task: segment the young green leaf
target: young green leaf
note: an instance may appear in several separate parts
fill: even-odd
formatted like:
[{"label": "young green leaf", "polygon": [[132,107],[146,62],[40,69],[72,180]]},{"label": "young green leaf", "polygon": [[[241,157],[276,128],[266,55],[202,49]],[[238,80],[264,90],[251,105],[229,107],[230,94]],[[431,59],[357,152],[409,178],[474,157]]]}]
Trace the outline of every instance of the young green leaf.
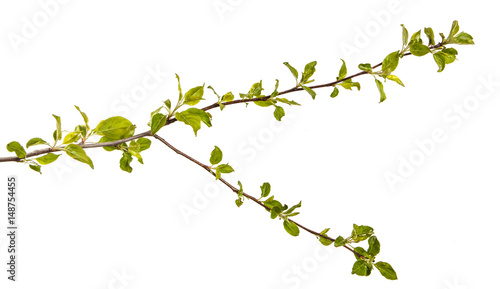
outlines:
[{"label": "young green leaf", "polygon": [[302,74],[302,78],[301,79],[300,84],[306,84],[311,82],[314,80],[309,80],[315,72],[315,67],[317,63],[318,62],[314,61],[307,64],[306,65]]},{"label": "young green leaf", "polygon": [[[105,136],[104,136],[99,139],[98,143],[102,143],[114,141],[114,140]],[[119,150],[120,149],[115,146],[104,146],[103,149],[107,151]]]},{"label": "young green leaf", "polygon": [[374,232],[373,228],[368,226],[362,226],[364,225],[359,226],[355,224],[353,224],[353,230],[351,236],[351,237],[355,243],[368,239]]},{"label": "young green leaf", "polygon": [[243,200],[240,198],[239,198],[235,200],[235,205],[236,203],[237,207],[239,207],[243,204]]},{"label": "young green leaf", "polygon": [[195,134],[195,136],[197,136],[197,132],[201,127],[201,122],[205,123],[208,127],[211,127],[211,116],[206,112],[200,109],[194,108],[190,108],[186,110],[181,112],[177,112],[175,115],[175,118],[180,121],[192,127]]},{"label": "young green leaf", "polygon": [[135,130],[135,126],[127,119],[123,117],[119,116],[114,116],[100,122],[95,129],[95,133],[102,136],[105,136],[113,140],[118,140],[130,137],[134,135]]},{"label": "young green leaf", "polygon": [[260,97],[261,95],[262,89],[263,91],[262,84],[262,79],[260,82],[254,83],[249,91],[248,96],[250,98],[256,97]]},{"label": "young green leaf", "polygon": [[411,46],[416,43],[420,44],[424,43],[423,42],[421,38],[421,30],[420,30],[416,32],[412,35],[412,36],[410,40],[409,45]]},{"label": "young green leaf", "polygon": [[[321,236],[317,236],[318,240],[319,238],[320,243],[324,245],[324,246],[328,246],[332,244],[333,242],[332,240],[328,239],[325,238]],[[320,232],[321,235],[326,236],[328,237],[327,233],[330,229],[331,228],[327,228]]]},{"label": "young green leaf", "polygon": [[219,164],[223,157],[223,154],[219,147],[215,146],[214,150],[211,152],[210,161],[211,164],[214,165]]},{"label": "young green leaf", "polygon": [[442,55],[445,59],[445,63],[448,64],[453,63],[456,59],[458,52],[456,49],[452,48],[446,48],[438,52],[436,52]]},{"label": "young green leaf", "polygon": [[343,238],[342,236],[337,236],[339,237],[335,238],[334,246],[336,247],[340,247],[345,245],[346,244],[348,240]]},{"label": "young green leaf", "polygon": [[370,72],[372,71],[372,67],[370,63],[368,63],[362,64],[364,63],[360,64],[359,63],[358,68],[361,70],[365,71]]},{"label": "young green leaf", "polygon": [[341,61],[342,59],[342,65],[339,71],[339,77],[338,75],[337,80],[339,80],[344,79],[347,75],[347,70],[345,62],[342,58]]},{"label": "young green leaf", "polygon": [[191,106],[195,105],[202,100],[203,100],[204,89],[204,85],[202,86],[198,86],[191,89],[187,92],[185,93],[184,98],[184,104],[186,104]]},{"label": "young green leaf", "polygon": [[354,87],[358,88],[358,92],[360,89],[360,83],[358,82],[353,82],[352,79],[348,79],[338,84],[341,86],[346,89],[351,90],[352,90],[352,87]]},{"label": "young green leaf", "polygon": [[277,96],[278,95],[279,95],[278,89],[279,85],[279,81],[280,80],[276,79],[275,89],[271,95],[270,94],[270,98],[273,98]]},{"label": "young green leaf", "polygon": [[32,146],[45,144],[48,145],[49,145],[48,143],[40,138],[33,138],[29,140],[26,145],[26,148],[28,148]]},{"label": "young green leaf", "polygon": [[470,45],[474,44],[473,37],[469,34],[464,32],[460,32],[453,38],[453,42],[458,44],[465,45]]},{"label": "young green leaf", "polygon": [[451,29],[449,34],[447,38],[447,42],[453,42],[453,37],[457,34],[459,30],[459,25],[457,20],[453,21]]},{"label": "young green leaf", "polygon": [[167,115],[165,115],[161,113],[158,113],[154,115],[151,121],[151,135],[154,135],[166,124],[167,120]]},{"label": "young green leaf", "polygon": [[408,40],[409,34],[408,36],[408,31],[403,24],[401,24],[402,28],[402,34],[403,46],[405,46],[408,44]]},{"label": "young green leaf", "polygon": [[50,164],[51,163],[58,159],[58,157],[61,155],[57,155],[52,153],[49,153],[41,157],[36,158],[39,164],[44,165]]},{"label": "young green leaf", "polygon": [[63,144],[67,144],[72,143],[77,141],[82,137],[81,132],[77,131],[73,132],[71,132],[67,134],[63,140]]},{"label": "young green leaf", "polygon": [[41,166],[37,164],[29,164],[29,167],[33,170],[41,174]]},{"label": "young green leaf", "polygon": [[136,141],[139,146],[139,148],[138,152],[141,152],[150,148],[151,144],[151,140],[150,140],[146,138],[140,138]]},{"label": "young green leaf", "polygon": [[178,101],[180,102],[182,100],[183,96],[180,82],[180,77],[176,74],[175,73],[178,83],[179,99]]},{"label": "young green leaf", "polygon": [[444,70],[446,62],[445,58],[442,54],[438,53],[432,54],[435,61],[439,68],[437,72],[442,72]]},{"label": "young green leaf", "polygon": [[216,176],[216,179],[219,179],[221,174],[224,173],[226,174],[234,172],[234,170],[230,165],[226,164],[222,164],[216,167],[216,174],[218,177]]},{"label": "young green leaf", "polygon": [[232,92],[229,92],[225,94],[222,97],[222,101],[224,102],[228,102],[234,100],[234,96]]},{"label": "young green leaf", "polygon": [[289,100],[285,98],[274,98],[276,101],[290,105],[296,105],[300,106],[300,104],[292,100]]},{"label": "young green leaf", "polygon": [[351,273],[360,276],[368,276],[371,274],[371,270],[368,264],[365,260],[357,260],[354,264]]},{"label": "young green leaf", "polygon": [[416,56],[423,56],[432,51],[425,45],[418,43],[414,43],[414,44],[410,46],[410,53]]},{"label": "young green leaf", "polygon": [[93,163],[92,161],[87,155],[83,148],[78,145],[74,144],[70,144],[65,147],[65,149],[66,153],[71,157],[76,160],[87,164],[93,169],[94,169]]},{"label": "young green leaf", "polygon": [[404,85],[402,81],[395,75],[389,75],[388,74],[387,79],[394,81],[404,87]]},{"label": "young green leaf", "polygon": [[271,189],[271,185],[267,182],[266,182],[260,187],[261,189],[261,198],[263,198],[267,197],[270,193]]},{"label": "young green leaf", "polygon": [[369,247],[367,251],[368,255],[375,257],[380,251],[380,243],[377,238],[376,236],[371,236],[368,241]]},{"label": "young green leaf", "polygon": [[393,280],[397,280],[397,275],[395,271],[390,264],[389,264],[385,262],[378,262],[374,264],[375,266],[379,271],[386,279]]},{"label": "young green leaf", "polygon": [[429,45],[435,45],[434,33],[432,29],[433,28],[427,27],[429,28],[424,28],[424,32],[427,36],[429,39]]},{"label": "young green leaf", "polygon": [[[164,101],[165,104],[169,111],[171,108],[171,100],[170,99],[166,99],[168,100]],[[156,111],[159,112],[159,111],[160,110]]]},{"label": "young green leaf", "polygon": [[315,91],[308,87],[303,85],[301,85],[302,90],[303,89],[310,94],[313,99],[315,99],[316,93]]},{"label": "young green leaf", "polygon": [[131,161],[133,160],[132,157],[131,153],[127,152],[123,152],[122,157],[120,160],[120,168],[124,171],[130,173],[131,173],[133,169],[132,168],[130,165]]},{"label": "young green leaf", "polygon": [[76,126],[74,131],[80,133],[82,137],[85,137],[87,134],[88,129],[87,128],[85,125],[78,125]]},{"label": "young green leaf", "polygon": [[280,120],[285,116],[285,112],[283,108],[280,106],[275,106],[274,116],[278,121],[282,121]]},{"label": "young green leaf", "polygon": [[296,80],[297,82],[298,80],[298,71],[287,62],[282,63],[289,68],[288,69],[291,71],[291,72]]},{"label": "young green leaf", "polygon": [[376,85],[379,91],[380,95],[380,102],[378,103],[384,102],[382,101],[386,100],[386,95],[384,91],[382,82],[375,78]]},{"label": "young green leaf", "polygon": [[261,97],[265,100],[259,101],[254,101],[255,104],[262,107],[268,107],[274,104],[275,102],[276,104],[276,100],[270,98],[266,99],[264,98],[266,97]]},{"label": "young green leaf", "polygon": [[390,74],[397,68],[399,61],[399,50],[394,52],[393,52],[386,56],[382,64],[382,71],[384,76],[386,76]]},{"label": "young green leaf", "polygon": [[61,140],[62,136],[61,121],[60,117],[53,114],[52,114],[53,116],[56,120],[56,131],[54,137],[55,141]]},{"label": "young green leaf", "polygon": [[21,146],[19,142],[15,141],[11,141],[13,142],[8,143],[6,147],[9,152],[15,152],[15,153],[17,157],[22,159],[26,157],[26,153],[25,149]]},{"label": "young green leaf", "polygon": [[339,89],[336,87],[334,87],[334,89],[331,94],[330,97],[332,98],[336,98],[334,97],[338,96],[339,92]]},{"label": "young green leaf", "polygon": [[88,119],[87,115],[83,112],[81,111],[79,107],[75,105],[75,108],[79,111],[83,118],[88,131],[88,129],[90,129],[89,125],[88,124],[89,119]]},{"label": "young green leaf", "polygon": [[298,226],[294,223],[286,219],[285,221],[284,219],[283,225],[285,229],[290,235],[294,236],[298,236],[300,232]]}]

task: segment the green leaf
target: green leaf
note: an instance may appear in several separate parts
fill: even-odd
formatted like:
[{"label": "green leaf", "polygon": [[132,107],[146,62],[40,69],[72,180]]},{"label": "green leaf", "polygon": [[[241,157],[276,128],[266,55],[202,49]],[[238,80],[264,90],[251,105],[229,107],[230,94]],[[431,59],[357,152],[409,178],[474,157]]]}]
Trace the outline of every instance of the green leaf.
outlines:
[{"label": "green leaf", "polygon": [[371,272],[371,270],[369,266],[366,261],[362,260],[357,260],[354,264],[351,273],[360,276],[369,276]]},{"label": "green leaf", "polygon": [[374,264],[375,266],[379,271],[386,279],[393,280],[397,280],[397,275],[395,271],[390,264],[383,262],[378,262]]},{"label": "green leaf", "polygon": [[62,136],[61,121],[60,117],[53,114],[52,114],[53,116],[56,120],[56,131],[54,136],[54,140],[56,141],[61,140]]},{"label": "green leaf", "polygon": [[309,80],[315,72],[315,67],[317,63],[317,61],[314,61],[307,64],[306,65],[302,74],[302,77],[300,83],[303,84],[309,83],[313,81],[314,80]]},{"label": "green leaf", "polygon": [[237,206],[238,207],[239,207],[243,204],[243,200],[240,198],[239,198],[235,200],[235,202]]},{"label": "green leaf", "polygon": [[280,80],[276,79],[275,89],[271,95],[270,94],[270,98],[273,98],[277,96],[278,95],[279,95],[278,89],[279,85],[279,81]]},{"label": "green leaf", "polygon": [[285,116],[285,112],[283,108],[280,106],[276,106],[275,109],[274,114],[275,118],[279,121],[281,121],[281,119]]},{"label": "green leaf", "polygon": [[139,144],[140,147],[138,152],[141,152],[150,148],[151,144],[151,140],[150,140],[146,138],[140,138],[136,140],[137,144]]},{"label": "green leaf", "polygon": [[353,230],[351,236],[351,237],[355,243],[368,239],[374,232],[373,228],[368,226],[362,226],[364,225],[359,226],[355,224],[353,224]]},{"label": "green leaf", "polygon": [[445,63],[448,64],[449,64],[455,61],[457,56],[458,52],[456,49],[452,48],[446,48],[439,52],[445,59]]},{"label": "green leaf", "polygon": [[432,51],[425,45],[418,43],[416,43],[410,46],[410,51],[413,55],[418,56],[423,56]]},{"label": "green leaf", "polygon": [[287,62],[284,62],[283,64],[288,67],[291,72],[296,80],[298,80],[298,71]]},{"label": "green leaf", "polygon": [[260,187],[261,189],[261,198],[263,198],[267,197],[270,193],[271,189],[271,185],[267,182],[266,182]]},{"label": "green leaf", "polygon": [[447,42],[451,42],[453,41],[453,37],[458,33],[459,29],[459,25],[457,20],[456,20],[454,21],[453,21],[451,29],[449,34],[447,38]]},{"label": "green leaf", "polygon": [[180,77],[176,74],[175,73],[178,83],[179,99],[178,101],[180,102],[182,100],[183,96],[180,82]]},{"label": "green leaf", "polygon": [[57,155],[52,153],[49,153],[41,157],[36,158],[39,164],[44,165],[50,164],[51,163],[58,159],[58,157],[61,155]]},{"label": "green leaf", "polygon": [[296,105],[300,106],[300,104],[292,100],[291,101],[285,98],[274,98],[276,101],[290,105]]},{"label": "green leaf", "polygon": [[430,28],[424,28],[424,32],[427,36],[429,39],[429,45],[435,45],[434,33],[432,29],[432,28],[428,27]]},{"label": "green leaf", "polygon": [[224,173],[226,174],[234,172],[234,170],[230,165],[226,164],[222,164],[216,167],[216,179],[219,179],[221,174]]},{"label": "green leaf", "polygon": [[446,63],[445,57],[441,54],[440,53],[436,53],[434,54],[433,55],[434,59],[439,68],[437,72],[442,72],[444,70]]},{"label": "green leaf", "polygon": [[370,72],[372,71],[372,67],[370,63],[368,63],[362,64],[364,63],[360,64],[359,63],[358,68],[361,70],[365,71]]},{"label": "green leaf", "polygon": [[390,74],[397,68],[399,61],[399,50],[394,52],[393,52],[386,56],[382,64],[382,71],[385,76],[389,75]]},{"label": "green leaf", "polygon": [[13,142],[8,143],[6,147],[9,152],[15,152],[16,156],[21,159],[25,158],[26,157],[26,153],[25,149],[21,146],[19,142],[15,141],[11,141]]},{"label": "green leaf", "polygon": [[339,77],[338,75],[337,80],[339,80],[345,78],[347,75],[347,70],[345,62],[343,59],[341,59],[343,64],[342,65],[339,71]]},{"label": "green leaf", "polygon": [[416,32],[412,35],[412,36],[410,40],[409,45],[411,46],[416,43],[421,44],[422,44],[423,40],[422,42],[421,35],[421,30],[420,30]]},{"label": "green leaf", "polygon": [[26,145],[26,148],[28,148],[32,146],[45,144],[48,145],[49,145],[48,143],[40,138],[33,138],[29,140]]},{"label": "green leaf", "polygon": [[223,157],[223,154],[219,147],[215,146],[214,150],[211,153],[210,162],[212,165],[216,165],[216,164],[220,163]]},{"label": "green leaf", "polygon": [[[323,246],[328,246],[332,244],[333,242],[332,240],[328,239],[325,238],[321,236],[317,236],[321,244],[325,245]],[[321,235],[328,236],[327,233],[330,229],[331,228],[327,228],[320,232]]]},{"label": "green leaf", "polygon": [[195,134],[195,136],[197,136],[197,132],[201,127],[201,122],[205,123],[208,127],[211,127],[211,116],[206,112],[200,109],[194,108],[190,108],[182,112],[178,112],[175,114],[175,118],[184,123],[192,127]]},{"label": "green leaf", "polygon": [[347,239],[345,239],[341,236],[338,236],[335,240],[334,245],[335,247],[339,247],[343,246],[347,243]]},{"label": "green leaf", "polygon": [[338,96],[339,92],[339,89],[336,87],[334,87],[334,89],[330,96],[332,98],[336,98],[334,97]]},{"label": "green leaf", "polygon": [[313,99],[315,99],[316,93],[315,91],[314,91],[310,88],[306,86],[302,85],[301,86],[302,90],[303,89],[310,94]]},{"label": "green leaf", "polygon": [[365,258],[369,258],[369,256],[365,249],[361,247],[356,247],[355,249],[354,247],[354,252],[358,254],[354,254],[357,260],[361,260],[363,259],[358,256],[361,256]]},{"label": "green leaf", "polygon": [[225,94],[222,97],[222,101],[227,102],[234,100],[234,96],[232,92],[229,92]]},{"label": "green leaf", "polygon": [[41,166],[37,164],[29,164],[29,167],[33,170],[40,173],[41,175]]},{"label": "green leaf", "polygon": [[262,84],[262,79],[260,82],[254,83],[249,91],[248,96],[248,98],[260,97],[261,95],[262,89],[263,91]]},{"label": "green leaf", "polygon": [[65,149],[66,153],[71,157],[76,160],[87,164],[93,169],[94,169],[93,163],[92,161],[87,155],[83,148],[78,145],[74,144],[70,144],[65,147]]},{"label": "green leaf", "polygon": [[284,212],[285,215],[289,215],[293,213],[295,209],[296,209],[301,207],[301,200],[299,203],[293,206]]},{"label": "green leaf", "polygon": [[283,225],[285,229],[290,235],[294,236],[298,236],[300,232],[298,226],[294,223],[288,220],[284,220]]},{"label": "green leaf", "polygon": [[87,126],[83,125],[78,125],[76,126],[74,131],[80,133],[82,136],[83,137],[87,135]]},{"label": "green leaf", "polygon": [[368,241],[369,247],[367,252],[369,255],[374,257],[375,256],[380,252],[380,243],[377,238],[376,236],[371,236]]},{"label": "green leaf", "polygon": [[352,90],[352,87],[354,87],[358,88],[358,92],[360,90],[360,86],[359,82],[353,82],[352,79],[348,79],[339,84],[339,85],[346,89],[351,90]]},{"label": "green leaf", "polygon": [[131,153],[127,152],[123,152],[122,157],[120,160],[120,168],[124,171],[130,173],[131,173],[133,169],[132,168],[130,165],[131,161],[133,160],[132,157]]},{"label": "green leaf", "polygon": [[81,132],[75,131],[76,132],[71,132],[67,134],[63,140],[63,144],[67,144],[75,142],[79,140],[81,136]]},{"label": "green leaf", "polygon": [[[170,111],[171,107],[171,101],[172,100],[168,99],[164,102],[166,106]],[[159,112],[159,111],[160,110],[156,111]],[[160,108],[161,110],[161,107]]]},{"label": "green leaf", "polygon": [[403,24],[401,24],[402,28],[402,32],[403,46],[405,46],[408,44],[408,40],[409,34],[408,36],[408,31]]},{"label": "green leaf", "polygon": [[89,120],[86,114],[85,113],[81,111],[79,107],[75,105],[75,108],[79,111],[83,118],[86,126],[88,130],[89,129],[91,128],[89,126],[88,123]]},{"label": "green leaf", "polygon": [[382,101],[386,100],[386,95],[384,91],[382,82],[375,78],[376,85],[379,91],[380,95],[380,102],[378,103],[384,102]]},{"label": "green leaf", "polygon": [[470,34],[463,32],[458,33],[453,39],[453,42],[458,44],[465,45],[470,45],[474,44],[473,38]]},{"label": "green leaf", "polygon": [[[273,99],[267,98],[269,99],[267,99],[260,101],[254,101],[255,104],[262,107],[268,107],[274,104],[276,101]],[[266,97],[261,97],[264,98]]]},{"label": "green leaf", "polygon": [[[98,143],[102,143],[114,141],[114,139],[109,138],[105,136],[101,137],[99,141],[98,142]],[[119,150],[120,149],[115,146],[104,146],[103,149],[107,151]]]},{"label": "green leaf", "polygon": [[154,115],[151,121],[151,135],[154,135],[166,124],[167,120],[167,115],[165,115],[161,113],[158,113]]},{"label": "green leaf", "polygon": [[186,104],[191,106],[195,105],[201,101],[204,93],[204,85],[202,86],[198,86],[191,89],[187,92],[185,93],[184,98],[184,104]]},{"label": "green leaf", "polygon": [[402,81],[395,75],[389,75],[388,74],[387,79],[394,81],[404,87],[404,85]]},{"label": "green leaf", "polygon": [[130,121],[123,117],[119,116],[114,116],[100,122],[95,129],[96,134],[107,137],[113,140],[118,140],[127,138],[133,136],[135,131],[135,126]]}]

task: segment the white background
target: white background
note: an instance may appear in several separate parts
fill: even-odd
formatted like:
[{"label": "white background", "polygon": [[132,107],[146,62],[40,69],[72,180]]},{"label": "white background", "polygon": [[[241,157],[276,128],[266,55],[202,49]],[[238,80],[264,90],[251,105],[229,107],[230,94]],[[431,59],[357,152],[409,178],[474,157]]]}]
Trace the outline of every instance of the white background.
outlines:
[{"label": "white background", "polygon": [[[180,75],[184,91],[201,84],[212,85],[219,94],[247,92],[252,84],[262,79],[267,94],[273,90],[275,79],[281,79],[281,91],[295,85],[292,76],[282,63],[287,60],[301,72],[306,63],[317,59],[316,84],[335,80],[343,57],[350,73],[356,73],[358,63],[378,63],[389,53],[401,47],[401,23],[412,33],[427,26],[447,35],[453,20],[458,20],[462,30],[472,34],[477,45],[457,47],[459,59],[439,74],[431,56],[402,58],[396,73],[407,87],[385,83],[388,98],[382,105],[372,77],[360,76],[361,92],[341,90],[338,98],[330,99],[331,88],[319,90],[315,102],[304,92],[287,95],[303,105],[285,109],[287,115],[280,124],[274,120],[271,108],[237,105],[213,111],[213,128],[203,127],[195,138],[190,127],[178,122],[161,130],[159,134],[183,151],[206,163],[215,144],[224,151],[224,159],[238,170],[228,178],[235,185],[239,179],[247,192],[258,197],[261,183],[270,181],[275,197],[290,206],[302,200],[301,214],[295,220],[315,230],[331,227],[330,236],[349,235],[354,223],[373,226],[383,248],[377,259],[391,263],[398,273],[399,281],[387,281],[376,271],[368,278],[350,275],[354,258],[348,250],[322,247],[315,237],[303,231],[297,239],[286,234],[279,220],[271,220],[266,212],[248,200],[240,209],[233,204],[236,196],[195,165],[153,140],[151,149],[143,153],[145,164],[132,163],[134,170],[131,174],[119,170],[120,153],[94,149],[88,151],[96,170],[63,156],[39,175],[20,163],[0,163],[1,186],[6,187],[6,175],[19,176],[19,252],[18,283],[8,282],[2,264],[0,288],[200,288],[337,288],[498,288],[495,243],[498,237],[499,149],[498,124],[500,120],[496,23],[497,13],[491,1],[476,1],[467,7],[455,1],[248,1],[243,0],[171,1],[3,1],[0,5],[0,90],[1,156],[10,155],[4,146],[15,139],[24,145],[32,136],[50,140],[56,123],[51,114],[61,115],[64,130],[71,130],[83,121],[72,105],[77,105],[87,113],[94,127],[99,120],[116,115],[125,116],[137,125],[137,132],[146,131],[149,114],[168,98],[177,99],[175,72]],[[0,260],[3,265],[7,261],[5,227],[1,225]],[[0,214],[5,225],[6,194],[2,195]],[[391,187],[386,177],[389,173],[402,177]],[[206,89],[204,107],[217,99]],[[145,78],[150,82],[147,90],[142,84]],[[435,133],[442,136],[430,142]]]}]

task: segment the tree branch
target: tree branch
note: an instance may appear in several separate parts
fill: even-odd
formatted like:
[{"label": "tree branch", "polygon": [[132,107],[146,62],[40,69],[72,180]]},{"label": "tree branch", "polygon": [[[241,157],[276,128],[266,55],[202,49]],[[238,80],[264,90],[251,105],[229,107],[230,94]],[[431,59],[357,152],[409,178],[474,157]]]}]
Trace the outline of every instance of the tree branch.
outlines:
[{"label": "tree branch", "polygon": [[[216,175],[210,168],[210,166],[204,164],[191,157],[173,146],[164,139],[157,134],[153,136],[171,149],[176,153],[186,158],[201,167],[214,176]],[[320,237],[327,239],[335,243],[335,239],[312,230],[304,226],[289,218],[288,217],[288,221],[295,223],[297,226],[314,235]],[[242,195],[258,204],[266,210],[269,211],[269,207],[265,206],[263,202],[256,198],[244,192],[243,191]],[[235,193],[239,195],[239,190],[224,179],[219,177],[219,180]],[[344,247],[356,255],[360,258],[364,257],[356,252],[351,248],[345,245],[342,247]]]}]

